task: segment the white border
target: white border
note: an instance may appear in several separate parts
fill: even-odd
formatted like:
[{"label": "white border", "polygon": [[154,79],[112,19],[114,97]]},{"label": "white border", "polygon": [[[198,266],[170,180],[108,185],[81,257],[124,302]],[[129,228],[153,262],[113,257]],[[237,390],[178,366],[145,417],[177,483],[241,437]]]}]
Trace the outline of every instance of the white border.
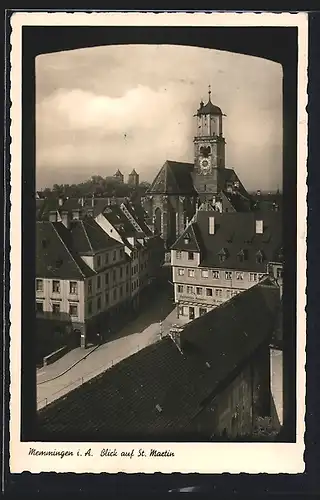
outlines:
[{"label": "white border", "polygon": [[[28,13],[18,12],[12,15],[11,90],[11,138],[11,191],[10,238],[11,242],[10,301],[11,306],[10,317],[10,365],[11,387],[10,414],[10,472],[17,473],[27,470],[33,473],[49,471],[83,473],[118,472],[137,473],[170,472],[193,473],[300,473],[304,471],[304,459],[305,374],[306,300],[306,225],[307,207],[306,201],[307,155],[307,77],[308,21],[306,13],[291,14],[287,13],[172,13]],[[99,443],[30,443],[20,441],[21,349],[20,341],[21,323],[21,124],[21,107],[22,27],[27,25],[50,26],[58,25],[73,26],[233,26],[297,26],[299,39],[298,74],[298,124],[297,226],[297,326],[297,443],[201,443],[197,444],[179,443],[118,443],[115,447],[119,451],[143,448],[148,453],[148,449],[171,450],[176,454],[173,458],[102,458],[99,451],[103,448],[114,448],[113,444]],[[74,452],[74,457],[43,457],[28,455],[30,447],[40,450],[69,450]],[[77,455],[78,450],[83,454],[91,447],[92,458]]]}]

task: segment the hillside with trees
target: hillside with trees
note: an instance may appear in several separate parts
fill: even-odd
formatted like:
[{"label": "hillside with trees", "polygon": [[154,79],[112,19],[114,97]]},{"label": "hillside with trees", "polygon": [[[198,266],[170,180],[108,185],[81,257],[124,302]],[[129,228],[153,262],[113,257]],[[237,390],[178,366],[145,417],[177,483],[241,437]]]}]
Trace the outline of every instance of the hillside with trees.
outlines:
[{"label": "hillside with trees", "polygon": [[66,198],[95,197],[127,197],[131,199],[138,198],[144,195],[147,190],[150,186],[150,183],[143,181],[136,188],[125,183],[122,183],[114,177],[104,177],[97,175],[95,175],[86,181],[78,184],[54,184],[51,189],[48,187],[38,192],[41,197],[46,198],[57,198],[62,197]]}]

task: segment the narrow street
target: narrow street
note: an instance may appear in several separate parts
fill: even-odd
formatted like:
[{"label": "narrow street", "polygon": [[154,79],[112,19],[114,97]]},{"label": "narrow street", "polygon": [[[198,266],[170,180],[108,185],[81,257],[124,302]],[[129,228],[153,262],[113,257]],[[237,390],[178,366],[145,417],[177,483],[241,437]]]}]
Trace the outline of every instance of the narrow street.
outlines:
[{"label": "narrow street", "polygon": [[128,324],[107,342],[98,347],[85,350],[79,348],[72,351],[53,364],[42,368],[37,373],[37,404],[38,410],[96,376],[115,364],[159,339],[160,335],[160,322],[162,322],[162,332],[167,331],[171,325],[177,322],[176,313],[171,295],[171,289],[169,285],[159,289],[159,293],[146,304],[138,317]]}]

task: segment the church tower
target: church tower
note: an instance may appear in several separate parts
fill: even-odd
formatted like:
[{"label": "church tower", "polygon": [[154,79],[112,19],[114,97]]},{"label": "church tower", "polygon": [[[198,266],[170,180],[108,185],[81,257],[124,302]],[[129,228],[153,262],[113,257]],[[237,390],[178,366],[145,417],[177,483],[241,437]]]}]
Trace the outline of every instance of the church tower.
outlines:
[{"label": "church tower", "polygon": [[218,182],[221,170],[225,168],[225,140],[223,136],[223,127],[222,120],[224,116],[220,108],[214,105],[211,101],[211,91],[209,85],[208,101],[205,105],[202,100],[195,116],[196,124],[196,131],[194,139],[194,150],[195,154],[193,178],[194,185],[199,195],[201,200],[209,200],[218,193],[219,189]]}]

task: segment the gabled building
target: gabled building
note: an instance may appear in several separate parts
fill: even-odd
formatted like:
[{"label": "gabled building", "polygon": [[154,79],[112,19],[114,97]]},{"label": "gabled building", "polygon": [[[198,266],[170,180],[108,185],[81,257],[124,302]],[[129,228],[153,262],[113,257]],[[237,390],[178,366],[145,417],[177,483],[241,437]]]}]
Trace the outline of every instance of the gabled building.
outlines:
[{"label": "gabled building", "polygon": [[211,102],[211,92],[209,88],[209,95],[207,104],[201,102],[195,116],[194,155],[194,163],[167,161],[156,176],[145,198],[145,207],[153,221],[156,231],[163,237],[167,250],[183,231],[187,223],[195,213],[196,209],[204,202],[210,203],[219,211],[249,211],[252,207],[252,199],[244,187],[235,171],[225,166],[225,140],[223,134],[223,113],[220,108]]},{"label": "gabled building", "polygon": [[172,332],[154,344],[123,360],[99,376],[39,411],[40,439],[68,440],[139,441],[212,441],[253,437],[258,419],[270,416],[270,362],[269,347],[280,305],[279,288],[269,279],[265,279],[254,287],[187,325],[180,331]]},{"label": "gabled building", "polygon": [[130,304],[130,290],[131,286],[130,265],[124,251],[124,245],[106,234],[92,218],[85,218],[81,220],[71,220],[68,212],[62,214],[62,222],[54,221],[54,212],[51,216],[51,221],[37,223],[36,286],[36,308],[39,325],[39,334],[53,337],[55,335],[68,344],[71,339],[74,345],[86,347],[89,342],[96,342],[98,333],[107,337],[113,329],[119,318],[124,316]]},{"label": "gabled building", "polygon": [[156,234],[155,236],[144,221],[143,212],[138,208],[128,202],[120,205],[113,205],[108,207],[100,214],[95,219],[102,229],[110,236],[123,244],[130,263],[131,281],[131,302],[134,310],[138,309],[140,302],[140,295],[142,291],[158,274],[164,261],[164,250],[163,241]]},{"label": "gabled building", "polygon": [[230,213],[221,213],[210,210],[199,210],[171,249],[172,278],[174,286],[175,302],[177,306],[177,316],[182,321],[189,321],[202,315],[208,311],[253,286],[266,275],[270,274],[269,264],[273,262],[282,262],[282,227],[280,213],[276,212],[256,213],[252,212],[242,213],[238,212]]}]

